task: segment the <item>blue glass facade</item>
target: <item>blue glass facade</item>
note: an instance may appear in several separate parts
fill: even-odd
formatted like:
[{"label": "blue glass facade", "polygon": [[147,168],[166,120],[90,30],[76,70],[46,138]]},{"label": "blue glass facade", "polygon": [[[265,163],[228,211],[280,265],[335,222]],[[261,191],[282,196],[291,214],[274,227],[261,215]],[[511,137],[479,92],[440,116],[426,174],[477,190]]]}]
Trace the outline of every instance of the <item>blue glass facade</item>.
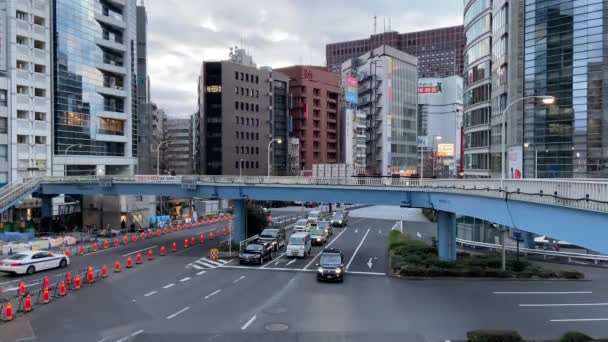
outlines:
[{"label": "blue glass facade", "polygon": [[111,1],[99,0],[55,0],[53,8],[54,66],[54,154],[63,154],[69,146],[81,144],[81,147],[69,149],[68,155],[111,156],[129,157],[136,154],[136,145],[132,144],[133,130],[132,121],[137,119],[136,84],[131,81],[135,76],[134,45],[136,40],[135,33],[136,14],[134,1],[127,1],[127,6],[123,7]]},{"label": "blue glass facade", "polygon": [[608,70],[608,47],[605,34],[608,10],[608,0],[573,1],[569,0],[527,0],[525,7],[525,55],[524,89],[525,95],[551,95],[557,98],[556,105],[547,107],[540,103],[531,101],[524,105],[524,141],[528,147],[524,151],[524,177],[533,177],[536,169],[539,178],[608,178],[608,81],[606,77]]}]

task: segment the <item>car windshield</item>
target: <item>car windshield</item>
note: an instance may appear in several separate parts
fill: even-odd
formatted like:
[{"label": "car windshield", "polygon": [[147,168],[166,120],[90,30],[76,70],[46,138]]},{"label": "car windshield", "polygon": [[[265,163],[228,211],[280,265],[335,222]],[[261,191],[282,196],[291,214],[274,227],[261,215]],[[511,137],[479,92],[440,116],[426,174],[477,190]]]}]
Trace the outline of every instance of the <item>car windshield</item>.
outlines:
[{"label": "car windshield", "polygon": [[29,255],[25,254],[15,254],[13,255],[8,257],[7,260],[20,260],[24,259]]},{"label": "car windshield", "polygon": [[295,225],[298,226],[306,226],[308,222],[308,221],[304,219],[299,219],[301,220],[296,221]]},{"label": "car windshield", "polygon": [[341,264],[341,258],[339,254],[327,253],[322,253],[320,259],[320,265],[323,266],[336,266]]},{"label": "car windshield", "polygon": [[260,237],[265,238],[276,238],[278,234],[278,231],[276,230],[264,230],[260,235]]},{"label": "car windshield", "polygon": [[325,221],[322,221],[318,222],[317,226],[320,228],[325,228],[329,226],[329,222]]},{"label": "car windshield", "polygon": [[289,244],[294,245],[303,245],[304,243],[304,238],[300,236],[292,236],[289,241]]},{"label": "car windshield", "polygon": [[342,220],[343,218],[343,216],[341,215],[334,215],[333,218],[335,220]]},{"label": "car windshield", "polygon": [[249,244],[248,246],[247,244],[246,251],[249,252],[258,252],[262,251],[263,247],[261,244]]},{"label": "car windshield", "polygon": [[325,235],[325,231],[322,229],[314,229],[310,231],[310,234],[313,235],[317,235],[321,236]]}]

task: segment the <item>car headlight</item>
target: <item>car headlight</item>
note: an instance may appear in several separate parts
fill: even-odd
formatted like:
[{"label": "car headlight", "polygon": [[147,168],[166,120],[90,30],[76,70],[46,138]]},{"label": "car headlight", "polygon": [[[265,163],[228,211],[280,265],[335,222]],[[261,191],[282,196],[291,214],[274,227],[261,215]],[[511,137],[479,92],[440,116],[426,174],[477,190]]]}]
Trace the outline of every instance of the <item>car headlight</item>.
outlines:
[{"label": "car headlight", "polygon": [[273,241],[272,244],[275,245],[278,243],[275,241]]},{"label": "car headlight", "polygon": [[336,268],[335,272],[337,273],[335,274],[339,274],[343,271],[342,270],[341,268]]},{"label": "car headlight", "polygon": [[317,241],[320,242],[321,240],[321,238],[317,238]]},{"label": "car headlight", "polygon": [[320,273],[323,273],[323,269],[324,268],[320,267],[316,270]]}]

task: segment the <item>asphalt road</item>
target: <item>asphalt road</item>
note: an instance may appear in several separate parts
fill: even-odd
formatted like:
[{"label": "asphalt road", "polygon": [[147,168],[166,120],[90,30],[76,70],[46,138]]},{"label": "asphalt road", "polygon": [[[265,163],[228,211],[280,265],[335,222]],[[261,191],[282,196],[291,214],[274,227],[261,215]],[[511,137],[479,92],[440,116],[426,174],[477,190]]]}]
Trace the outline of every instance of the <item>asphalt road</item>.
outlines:
[{"label": "asphalt road", "polygon": [[347,228],[337,230],[328,244],[343,251],[349,266],[344,283],[318,283],[315,276],[318,248],[314,246],[314,254],[305,259],[290,259],[277,253],[273,260],[261,266],[241,266],[233,262],[211,264],[207,258],[211,243],[196,246],[117,274],[54,301],[8,323],[0,324],[0,340],[67,341],[317,341],[437,341],[465,339],[466,331],[479,328],[513,328],[529,338],[554,338],[569,330],[579,330],[596,337],[608,337],[608,304],[605,299],[607,277],[598,277],[592,281],[540,281],[408,280],[387,276],[387,235],[395,221],[351,217]]}]

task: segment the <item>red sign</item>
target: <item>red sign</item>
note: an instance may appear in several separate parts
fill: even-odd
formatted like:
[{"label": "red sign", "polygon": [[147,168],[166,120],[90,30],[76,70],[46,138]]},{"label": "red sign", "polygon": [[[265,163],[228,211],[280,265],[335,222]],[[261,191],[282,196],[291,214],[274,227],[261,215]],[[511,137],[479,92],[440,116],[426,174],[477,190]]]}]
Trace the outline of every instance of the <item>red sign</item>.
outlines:
[{"label": "red sign", "polygon": [[358,79],[354,77],[347,75],[345,77],[345,84],[346,82],[347,86],[354,87],[358,87]]},{"label": "red sign", "polygon": [[303,69],[303,78],[308,80],[312,80],[313,78],[313,74],[311,70],[309,69]]},{"label": "red sign", "polygon": [[438,86],[419,86],[418,89],[418,94],[432,93],[433,94],[440,93],[440,90]]}]

